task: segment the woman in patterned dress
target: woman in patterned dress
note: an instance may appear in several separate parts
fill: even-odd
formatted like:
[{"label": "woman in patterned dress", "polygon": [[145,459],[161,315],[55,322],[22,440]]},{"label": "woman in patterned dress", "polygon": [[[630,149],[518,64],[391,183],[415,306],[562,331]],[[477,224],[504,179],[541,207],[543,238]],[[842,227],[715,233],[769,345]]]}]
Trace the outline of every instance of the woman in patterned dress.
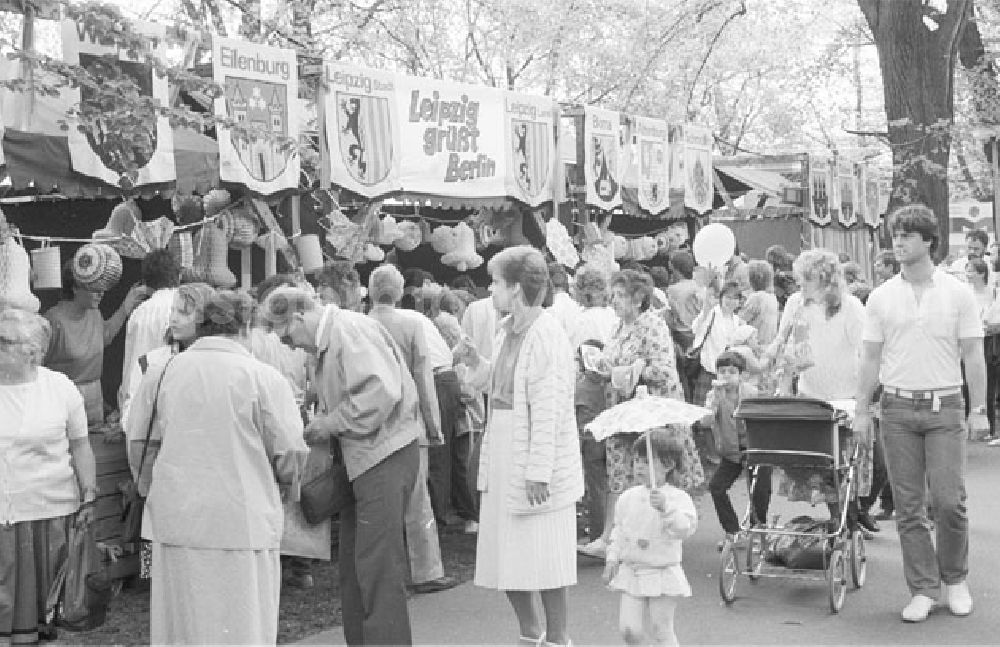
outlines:
[{"label": "woman in patterned dress", "polygon": [[[634,367],[633,375],[637,377],[619,389],[613,384],[613,399],[620,402],[631,398],[638,384],[646,385],[650,395],[685,400],[677,372],[673,342],[665,319],[658,313],[651,311],[650,304],[654,286],[651,278],[646,274],[631,270],[625,270],[614,275],[611,282],[612,304],[620,322],[612,339],[605,349],[603,359],[606,367],[613,371],[617,368]],[[609,491],[604,531],[601,537],[578,549],[581,553],[594,557],[604,558],[613,522],[615,504],[620,493],[636,484],[633,475],[634,454],[631,448],[639,433],[614,435],[605,441]],[[700,485],[705,480],[691,435],[688,431],[685,435],[685,444],[692,464],[697,464],[689,483],[682,484],[682,489],[690,490]]]}]

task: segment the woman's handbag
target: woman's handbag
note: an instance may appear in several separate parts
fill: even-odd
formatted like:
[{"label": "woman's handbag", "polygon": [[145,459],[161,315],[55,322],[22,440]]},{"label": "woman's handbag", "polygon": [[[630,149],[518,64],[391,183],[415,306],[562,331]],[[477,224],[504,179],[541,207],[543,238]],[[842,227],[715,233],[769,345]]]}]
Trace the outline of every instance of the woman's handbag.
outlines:
[{"label": "woman's handbag", "polygon": [[306,465],[305,473],[315,475],[305,479],[301,487],[300,504],[306,521],[312,524],[321,523],[354,503],[353,488],[347,473],[339,443],[335,439],[331,441],[331,448],[328,452],[324,446],[311,449]]},{"label": "woman's handbag", "polygon": [[47,599],[46,622],[58,625],[71,631],[88,631],[104,625],[108,605],[111,597],[111,582],[101,563],[101,555],[96,543],[93,527],[79,528],[74,524],[70,527],[67,547],[68,555],[57,573]]},{"label": "woman's handbag", "polygon": [[692,380],[696,379],[701,370],[701,352],[713,328],[716,313],[714,309],[708,327],[699,344],[693,347],[683,355],[682,366],[683,373],[688,379]]}]

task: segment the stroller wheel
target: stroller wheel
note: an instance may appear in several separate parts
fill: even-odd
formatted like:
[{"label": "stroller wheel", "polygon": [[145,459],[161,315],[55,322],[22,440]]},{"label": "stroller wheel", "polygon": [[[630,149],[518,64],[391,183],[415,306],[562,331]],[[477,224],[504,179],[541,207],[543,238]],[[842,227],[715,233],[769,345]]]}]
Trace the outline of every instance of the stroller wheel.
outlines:
[{"label": "stroller wheel", "polygon": [[850,552],[851,570],[852,581],[855,588],[859,589],[863,587],[866,581],[867,565],[867,559],[864,534],[859,529],[853,533]]},{"label": "stroller wheel", "polygon": [[842,609],[846,593],[846,568],[844,552],[838,548],[831,553],[828,564],[826,574],[828,583],[830,608],[833,613],[837,613]]},{"label": "stroller wheel", "polygon": [[720,562],[719,585],[720,594],[724,602],[729,605],[734,601],[736,580],[739,570],[739,563],[734,543],[731,541],[726,541],[722,551]]},{"label": "stroller wheel", "polygon": [[764,564],[764,555],[766,543],[766,534],[753,532],[749,534],[747,545],[747,574],[751,582],[757,584]]}]

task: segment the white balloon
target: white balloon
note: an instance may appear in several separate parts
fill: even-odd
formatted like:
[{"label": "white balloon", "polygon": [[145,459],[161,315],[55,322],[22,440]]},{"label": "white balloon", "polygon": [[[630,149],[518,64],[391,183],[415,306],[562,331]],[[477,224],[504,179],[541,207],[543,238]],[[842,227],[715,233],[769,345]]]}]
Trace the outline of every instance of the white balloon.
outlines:
[{"label": "white balloon", "polygon": [[729,227],[721,223],[712,223],[699,230],[695,236],[692,247],[695,258],[699,265],[710,267],[720,268],[731,259],[735,252],[736,245],[735,236]]}]

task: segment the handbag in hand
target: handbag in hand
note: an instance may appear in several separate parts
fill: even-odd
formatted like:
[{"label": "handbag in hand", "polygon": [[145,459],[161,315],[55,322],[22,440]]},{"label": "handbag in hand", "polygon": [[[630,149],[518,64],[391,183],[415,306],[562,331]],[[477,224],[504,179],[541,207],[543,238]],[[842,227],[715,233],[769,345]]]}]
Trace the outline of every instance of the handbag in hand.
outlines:
[{"label": "handbag in hand", "polygon": [[327,451],[325,446],[311,449],[304,473],[314,475],[305,479],[301,487],[300,504],[306,521],[311,524],[320,524],[354,503],[353,489],[344,462],[338,441],[334,438],[331,442],[331,450]]}]

